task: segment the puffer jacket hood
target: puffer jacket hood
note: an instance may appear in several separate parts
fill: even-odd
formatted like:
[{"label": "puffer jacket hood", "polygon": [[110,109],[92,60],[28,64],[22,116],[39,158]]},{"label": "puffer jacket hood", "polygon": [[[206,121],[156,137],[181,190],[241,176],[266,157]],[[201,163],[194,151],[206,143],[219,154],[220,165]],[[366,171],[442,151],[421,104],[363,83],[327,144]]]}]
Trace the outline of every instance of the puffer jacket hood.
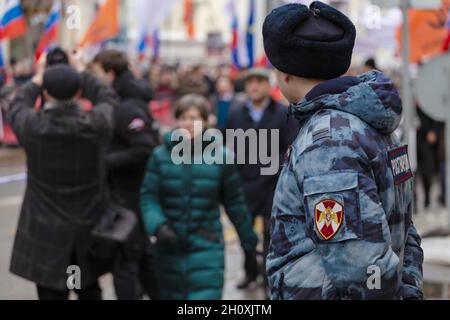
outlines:
[{"label": "puffer jacket hood", "polygon": [[349,77],[339,78],[327,81],[319,85],[311,92],[299,103],[292,106],[292,113],[299,121],[303,121],[308,118],[315,112],[322,109],[331,109],[343,111],[352,114],[356,116],[383,134],[390,134],[396,130],[401,120],[402,108],[402,103],[398,91],[395,89],[394,84],[386,75],[378,71],[372,71],[356,77]]}]

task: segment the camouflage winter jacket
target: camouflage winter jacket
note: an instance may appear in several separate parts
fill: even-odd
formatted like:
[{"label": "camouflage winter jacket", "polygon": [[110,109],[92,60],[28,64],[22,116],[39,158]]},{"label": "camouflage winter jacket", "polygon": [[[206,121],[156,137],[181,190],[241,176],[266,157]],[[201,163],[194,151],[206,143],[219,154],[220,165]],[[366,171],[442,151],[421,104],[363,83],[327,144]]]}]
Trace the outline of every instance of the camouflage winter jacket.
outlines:
[{"label": "camouflage winter jacket", "polygon": [[267,269],[272,299],[422,299],[422,270],[423,254],[420,244],[421,240],[412,222],[413,177],[409,164],[406,146],[402,146],[393,134],[400,121],[402,109],[401,100],[391,81],[382,73],[374,71],[357,77],[344,77],[325,82],[313,89],[302,102],[292,107],[293,115],[300,121],[302,129],[291,148],[289,157],[282,171],[275,194],[271,223],[271,243],[268,256]]}]

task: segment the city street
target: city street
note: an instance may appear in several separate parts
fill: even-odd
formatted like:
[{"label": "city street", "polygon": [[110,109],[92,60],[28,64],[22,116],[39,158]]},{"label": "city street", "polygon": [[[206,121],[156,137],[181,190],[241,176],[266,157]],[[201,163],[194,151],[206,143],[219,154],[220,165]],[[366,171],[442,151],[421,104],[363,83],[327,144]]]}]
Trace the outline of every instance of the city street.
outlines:
[{"label": "city street", "polygon": [[[14,275],[8,271],[10,256],[19,212],[25,185],[25,174],[24,157],[21,149],[10,149],[0,148],[0,155],[0,280],[0,299],[16,300],[37,298],[36,291],[33,284]],[[236,290],[236,286],[243,276],[243,258],[235,231],[228,219],[224,218],[224,231],[227,245],[226,256],[226,277],[224,295],[225,300],[253,300],[263,299],[264,295],[259,287],[241,291]],[[425,253],[425,261],[431,261],[424,264],[425,283],[429,278],[435,285],[443,282],[450,283],[450,257],[447,249],[450,242],[450,237],[430,238],[422,240]],[[437,206],[433,206],[427,211],[419,207],[421,213],[415,216],[415,223],[420,233],[425,234],[442,228],[445,224],[447,217],[446,210]],[[105,275],[100,281],[103,291],[104,299],[109,300],[115,299],[111,275]],[[433,286],[427,286],[429,293],[438,295],[447,294],[441,292]],[[418,201],[421,201],[422,194],[419,187]],[[433,188],[433,197],[437,196],[437,188]],[[435,293],[436,289],[440,292]]]},{"label": "city street", "polygon": [[[450,0],[92,0],[0,0],[0,300],[188,300],[268,300],[268,295],[277,300],[417,300],[450,299]],[[151,279],[151,243],[155,242],[155,279]],[[68,298],[67,288],[75,288]]]},{"label": "city street", "polygon": [[[25,185],[25,174],[24,157],[22,151],[18,149],[8,149],[0,148],[0,280],[0,299],[12,300],[35,299],[37,298],[35,286],[29,282],[9,273],[9,261],[15,233],[16,226]],[[236,291],[236,284],[244,277],[242,255],[236,235],[233,228],[227,220],[224,220],[227,244],[226,267],[226,280],[224,294],[224,299],[231,300],[256,300],[264,298],[262,291],[258,288],[252,290]],[[101,285],[104,291],[104,299],[110,300],[115,299],[114,290],[112,284],[112,276],[106,275],[101,280]]]}]

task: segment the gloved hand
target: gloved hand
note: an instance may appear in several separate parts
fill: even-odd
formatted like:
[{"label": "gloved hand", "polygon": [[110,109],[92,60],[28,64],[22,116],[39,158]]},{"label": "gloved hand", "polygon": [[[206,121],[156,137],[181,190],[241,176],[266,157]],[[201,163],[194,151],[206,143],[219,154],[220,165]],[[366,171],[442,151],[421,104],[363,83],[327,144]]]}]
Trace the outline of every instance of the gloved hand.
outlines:
[{"label": "gloved hand", "polygon": [[157,244],[169,249],[173,249],[176,248],[177,244],[177,236],[174,230],[168,225],[162,225],[158,230],[156,234],[157,242]]},{"label": "gloved hand", "polygon": [[244,252],[245,256],[245,261],[244,266],[246,274],[246,276],[244,280],[236,287],[239,289],[244,289],[248,287],[251,283],[257,280],[258,275],[258,271],[257,254],[255,250],[250,251]]}]

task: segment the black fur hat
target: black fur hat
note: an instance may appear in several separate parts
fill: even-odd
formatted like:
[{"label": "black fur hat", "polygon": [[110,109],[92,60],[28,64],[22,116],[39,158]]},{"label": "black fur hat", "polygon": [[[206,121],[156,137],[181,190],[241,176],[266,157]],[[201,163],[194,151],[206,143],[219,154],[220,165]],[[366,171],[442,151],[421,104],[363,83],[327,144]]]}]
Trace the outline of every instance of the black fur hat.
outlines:
[{"label": "black fur hat", "polygon": [[347,16],[330,6],[316,0],[310,7],[300,4],[288,4],[275,9],[266,17],[263,27],[264,46],[268,58],[274,67],[283,72],[305,78],[322,79],[330,79],[338,77],[346,73],[351,65],[351,59],[356,37],[356,28]]}]

